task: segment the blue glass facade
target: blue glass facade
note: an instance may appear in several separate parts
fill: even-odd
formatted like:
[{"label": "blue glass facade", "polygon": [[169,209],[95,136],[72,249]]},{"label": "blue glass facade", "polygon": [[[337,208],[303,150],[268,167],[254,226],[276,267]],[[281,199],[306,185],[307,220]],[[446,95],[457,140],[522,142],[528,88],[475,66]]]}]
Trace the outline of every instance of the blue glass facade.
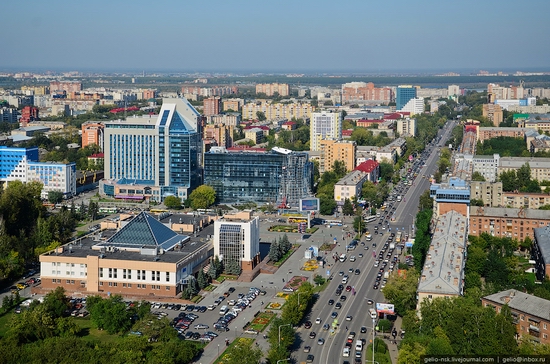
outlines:
[{"label": "blue glass facade", "polygon": [[4,180],[12,178],[17,179],[18,176],[23,177],[25,168],[26,168],[25,162],[34,161],[38,161],[39,159],[37,147],[27,148],[15,148],[3,146],[0,146],[0,180]]},{"label": "blue glass facade", "polygon": [[397,87],[396,98],[396,110],[400,110],[406,105],[408,101],[414,98],[416,98],[417,92],[416,93],[416,88],[411,86],[399,86]]}]

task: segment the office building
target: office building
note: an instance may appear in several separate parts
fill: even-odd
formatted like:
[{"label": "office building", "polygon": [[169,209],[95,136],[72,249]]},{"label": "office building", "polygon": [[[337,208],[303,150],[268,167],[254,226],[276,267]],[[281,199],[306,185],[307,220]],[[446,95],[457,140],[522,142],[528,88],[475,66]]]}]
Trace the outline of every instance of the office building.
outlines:
[{"label": "office building", "polygon": [[417,97],[417,88],[412,86],[413,85],[402,85],[397,87],[396,92],[396,110],[402,110],[402,109],[409,101],[409,100],[413,99]]},{"label": "office building", "polygon": [[149,299],[156,297],[175,297],[182,292],[189,279],[207,264],[212,250],[212,241],[204,242],[195,238],[193,242],[189,236],[176,233],[148,213],[143,212],[133,218],[116,231],[106,229],[98,236],[86,236],[40,256],[41,274],[41,288],[46,291],[53,290],[60,286],[70,294],[118,294],[131,297],[139,296]]},{"label": "office building", "polygon": [[76,195],[76,163],[39,162],[38,157],[38,148],[17,148],[0,146],[0,183],[5,184],[14,181],[20,181],[25,183],[33,181],[39,182],[43,184],[41,198],[48,199],[48,192],[52,191],[61,192],[67,198]]},{"label": "office building", "polygon": [[398,111],[405,112],[409,112],[411,116],[423,113],[425,109],[424,99],[419,97],[416,97],[411,99]]},{"label": "office building", "polygon": [[346,169],[346,171],[351,171],[355,168],[356,156],[356,141],[347,140],[323,139],[319,142],[321,147],[320,164],[319,168],[321,173],[331,171],[335,161],[343,162]]},{"label": "office building", "polygon": [[516,332],[524,340],[528,340],[535,343],[547,345],[550,344],[550,301],[536,296],[513,289],[508,290],[489,295],[481,298],[482,307],[492,307],[497,313],[501,313],[503,306],[507,305],[510,311],[513,323],[516,327]]},{"label": "office building", "polygon": [[288,205],[297,206],[300,199],[312,196],[313,166],[308,157],[307,153],[301,152],[294,152],[286,149],[274,147],[271,151],[241,151],[231,152],[224,148],[213,148],[208,152],[204,154],[204,183],[214,188],[219,203],[235,203],[244,202],[267,203],[274,203],[285,201]]},{"label": "office building", "polygon": [[18,122],[18,116],[19,114],[17,109],[15,108],[2,107],[1,109],[0,107],[0,122],[14,123]]},{"label": "office building", "polygon": [[324,111],[320,112],[312,113],[310,125],[310,151],[321,151],[321,139],[333,139],[340,140],[342,137],[342,122],[343,120],[341,112]]},{"label": "office building", "polygon": [[457,97],[461,95],[460,87],[457,85],[449,85],[448,88],[447,92],[449,97]]},{"label": "office building", "polygon": [[219,115],[222,111],[222,102],[221,97],[217,96],[213,96],[203,100],[203,115],[206,116]]},{"label": "office building", "polygon": [[259,248],[260,238],[259,217],[252,217],[251,211],[243,211],[235,214],[228,214],[219,219],[214,222],[214,256],[217,256],[226,266],[231,261],[236,261],[243,271],[251,271],[261,262]]},{"label": "office building", "polygon": [[82,90],[82,85],[80,81],[51,81],[50,84],[49,90],[51,94],[61,93],[65,93],[65,94],[73,92],[78,92]]},{"label": "office building", "polygon": [[95,144],[99,147],[101,152],[103,150],[104,136],[104,123],[100,122],[89,121],[82,124],[81,128],[82,132],[82,148],[85,148],[86,146]]},{"label": "office building", "polygon": [[460,213],[464,216],[468,216],[468,210],[470,202],[470,190],[468,182],[452,176],[447,183],[435,184],[430,185],[430,195],[434,200],[435,205],[434,216],[440,216],[445,214],[450,211],[454,211]]},{"label": "office building", "polygon": [[472,206],[469,213],[470,223],[470,235],[478,236],[485,233],[498,237],[507,237],[519,240],[523,240],[527,237],[534,240],[534,229],[546,226],[550,221],[550,214],[545,210],[521,209],[508,208],[482,207]]},{"label": "office building", "polygon": [[500,106],[496,104],[483,104],[482,109],[482,115],[492,122],[495,127],[498,127],[503,121],[503,112],[501,106]]},{"label": "office building", "polygon": [[451,210],[439,216],[436,222],[434,231],[429,249],[426,255],[425,263],[422,271],[417,293],[418,300],[417,311],[420,312],[420,305],[425,300],[431,301],[437,298],[451,298],[463,295],[464,285],[464,272],[467,238],[468,234],[467,217],[456,211]]},{"label": "office building", "polygon": [[105,122],[104,152],[106,157],[105,164],[105,178],[100,189],[100,193],[112,197],[136,199],[143,198],[161,201],[167,196],[174,195],[185,200],[193,189],[201,184],[202,128],[200,115],[186,99],[164,99],[159,115],[142,118],[129,118],[124,121],[115,121]]}]

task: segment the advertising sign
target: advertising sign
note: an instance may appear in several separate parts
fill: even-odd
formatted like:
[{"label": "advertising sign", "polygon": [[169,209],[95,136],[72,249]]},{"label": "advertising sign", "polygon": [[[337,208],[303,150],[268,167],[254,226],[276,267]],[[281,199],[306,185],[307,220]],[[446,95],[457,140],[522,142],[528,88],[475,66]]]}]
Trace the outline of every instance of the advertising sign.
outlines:
[{"label": "advertising sign", "polygon": [[301,199],[300,202],[299,206],[300,208],[300,212],[307,212],[309,211],[314,212],[318,212],[320,208],[319,198],[308,198],[306,199]]},{"label": "advertising sign", "polygon": [[394,305],[392,304],[381,303],[377,303],[376,306],[377,312],[380,313],[390,314],[393,315],[394,313]]}]

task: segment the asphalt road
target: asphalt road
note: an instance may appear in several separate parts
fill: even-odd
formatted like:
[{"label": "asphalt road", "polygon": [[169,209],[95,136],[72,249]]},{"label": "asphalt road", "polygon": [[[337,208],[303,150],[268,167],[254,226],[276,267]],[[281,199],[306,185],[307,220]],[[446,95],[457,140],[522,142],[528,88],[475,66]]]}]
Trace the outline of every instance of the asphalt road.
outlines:
[{"label": "asphalt road", "polygon": [[[380,249],[391,233],[388,229],[384,230],[378,229],[383,234],[374,234],[372,241],[365,244],[369,250],[360,245],[353,251],[347,252],[348,259],[343,263],[337,262],[330,268],[333,279],[328,286],[320,295],[308,318],[314,324],[310,330],[306,330],[303,326],[298,329],[297,351],[293,355],[297,363],[305,362],[308,354],[304,352],[304,346],[310,346],[312,350],[308,353],[314,355],[313,363],[337,363],[345,361],[354,362],[355,358],[355,340],[363,338],[365,343],[361,356],[363,362],[373,360],[365,357],[366,348],[373,336],[372,330],[373,322],[368,313],[368,308],[374,308],[376,302],[385,302],[383,295],[380,290],[372,288],[379,268],[374,266],[373,249],[378,253]],[[393,201],[395,220],[388,223],[394,233],[396,228],[407,233],[412,229],[414,218],[418,210],[418,201],[420,196],[430,185],[429,180],[421,177],[423,175],[429,176],[436,171],[439,152],[438,148],[433,148],[426,162],[427,166],[421,168],[413,185],[408,187],[407,192],[403,191],[404,200],[400,202]],[[338,285],[342,283],[342,278],[337,272],[342,271],[349,275],[349,281],[344,286],[350,285],[355,288],[355,295],[350,292],[341,292],[348,298],[344,301],[334,294]],[[348,334],[352,331],[356,333],[349,357],[342,357],[343,351]],[[439,133],[442,137],[439,146],[443,146],[456,123],[451,121]],[[330,317],[333,312],[337,313],[338,325],[334,332],[323,330],[323,324],[328,323],[331,327],[334,320]],[[348,273],[349,268],[358,268],[362,271],[360,275]],[[354,262],[350,262],[349,256],[353,255],[357,256],[363,252],[363,258],[359,258]],[[378,224],[378,220],[368,224],[369,232],[374,232],[373,227]],[[316,332],[316,337],[312,339],[308,338],[311,331]],[[318,338],[324,338],[326,342],[322,345],[318,344]],[[342,309],[334,308],[337,302],[342,302]],[[367,328],[367,332],[361,335],[360,330],[363,326]],[[334,305],[327,305],[330,298],[335,300]],[[350,322],[345,319],[349,314],[353,317]],[[373,306],[367,304],[369,299],[375,302]],[[317,318],[322,319],[321,324],[314,323]],[[371,248],[373,242],[377,244],[377,248]]]}]

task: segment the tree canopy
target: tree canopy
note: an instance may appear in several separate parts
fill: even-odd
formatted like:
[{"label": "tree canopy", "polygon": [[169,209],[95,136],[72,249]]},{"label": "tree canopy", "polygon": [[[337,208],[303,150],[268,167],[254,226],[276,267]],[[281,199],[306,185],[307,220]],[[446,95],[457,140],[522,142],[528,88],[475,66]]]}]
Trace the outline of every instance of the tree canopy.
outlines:
[{"label": "tree canopy", "polygon": [[216,195],[215,191],[211,186],[205,185],[201,185],[194,190],[190,195],[189,198],[191,202],[191,207],[195,210],[202,209],[206,209],[210,207],[214,203],[216,199]]}]

